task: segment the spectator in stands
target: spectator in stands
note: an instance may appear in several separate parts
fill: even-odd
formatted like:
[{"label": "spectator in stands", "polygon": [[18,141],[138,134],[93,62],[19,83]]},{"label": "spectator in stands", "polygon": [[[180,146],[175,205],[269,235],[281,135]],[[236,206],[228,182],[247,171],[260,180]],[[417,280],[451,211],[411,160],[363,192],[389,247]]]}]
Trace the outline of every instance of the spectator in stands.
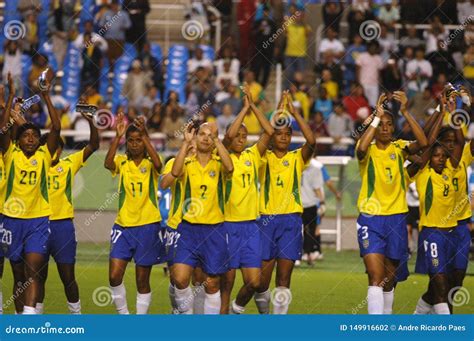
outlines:
[{"label": "spectator in stands", "polygon": [[276,31],[276,23],[271,19],[269,7],[265,6],[263,10],[263,15],[262,19],[255,22],[254,27],[256,54],[252,61],[252,69],[255,74],[256,80],[265,88],[267,84],[273,62],[274,48],[275,42],[272,37]]},{"label": "spectator in stands", "polygon": [[457,3],[457,13],[458,23],[462,24],[469,20],[469,18],[474,12],[474,0],[458,0]]},{"label": "spectator in stands", "polygon": [[380,33],[380,37],[378,38],[378,42],[381,48],[380,54],[384,63],[387,61],[392,53],[398,50],[394,34],[390,32],[387,30],[387,26],[385,24],[381,24],[380,27],[381,28]]},{"label": "spectator in stands", "polygon": [[151,50],[151,45],[149,42],[145,42],[142,49],[141,53],[139,53],[138,58],[142,64],[143,72],[147,75],[149,79],[151,79],[154,85],[158,90],[161,97],[159,98],[163,98],[164,94],[164,77],[163,73],[162,64],[156,57],[152,55]]},{"label": "spectator in stands", "polygon": [[438,50],[426,55],[426,58],[432,66],[434,76],[442,73],[446,74],[447,78],[451,79],[457,75],[456,65],[451,53],[447,50],[446,46],[443,41],[439,40],[438,43]]},{"label": "spectator in stands", "polygon": [[353,139],[357,142],[363,134],[370,123],[372,119],[368,120],[369,114],[370,116],[370,111],[368,107],[362,107],[358,109],[356,113],[356,117],[354,121],[354,130],[352,135]]},{"label": "spectator in stands", "polygon": [[93,85],[88,85],[85,90],[84,93],[84,98],[86,103],[100,107],[99,106],[101,105],[102,101],[102,97],[97,91],[96,87],[92,86]]},{"label": "spectator in stands", "polygon": [[352,8],[348,15],[349,31],[349,41],[353,40],[354,36],[360,34],[360,27],[362,23],[368,20],[373,20],[374,18],[371,12],[367,10],[363,11],[360,7],[352,7]]},{"label": "spectator in stands", "polygon": [[42,0],[19,0],[18,3],[17,8],[18,10],[25,19],[27,15],[26,13],[29,11],[34,11],[36,15],[37,14],[41,12],[42,8]]},{"label": "spectator in stands", "polygon": [[197,103],[200,108],[204,106],[204,105],[209,106],[213,103],[215,102],[215,92],[213,86],[213,84],[208,80],[201,82],[196,85],[193,91],[196,94],[197,98]]},{"label": "spectator in stands", "polygon": [[[84,29],[83,33],[78,34],[76,38],[73,43],[76,48],[80,50],[85,47],[87,48],[93,44],[100,48],[100,49],[103,54],[107,53],[108,45],[106,40],[100,35],[94,31],[94,25],[92,21],[89,20],[84,23]],[[84,38],[88,37],[88,39]]]},{"label": "spectator in stands", "polygon": [[323,70],[327,69],[331,71],[332,78],[338,85],[339,89],[343,89],[343,72],[341,68],[341,63],[337,62],[335,58],[333,58],[331,50],[323,54],[323,60],[318,64],[315,67],[316,76],[321,78]]},{"label": "spectator in stands", "polygon": [[409,99],[408,104],[408,109],[411,114],[419,123],[423,123],[426,119],[426,113],[428,109],[437,107],[436,100],[432,97],[430,89],[427,87],[421,92],[416,93],[413,97]]},{"label": "spectator in stands", "polygon": [[406,30],[406,34],[408,35],[402,37],[400,40],[399,46],[402,51],[405,51],[406,47],[410,47],[414,49],[424,44],[424,41],[418,37],[417,32],[415,25],[407,25],[405,26]]},{"label": "spectator in stands", "polygon": [[383,68],[383,63],[382,59],[378,53],[379,45],[376,41],[371,41],[368,46],[368,52],[361,53],[356,60],[357,81],[363,86],[365,95],[371,107],[375,107],[377,101],[379,96],[379,84],[380,72]]},{"label": "spectator in stands", "polygon": [[470,45],[463,57],[464,64],[463,71],[463,76],[466,81],[465,85],[469,88],[470,87],[471,94],[472,93],[474,93],[474,45]]},{"label": "spectator in stands", "polygon": [[399,139],[407,140],[408,141],[412,141],[416,140],[416,137],[415,137],[409,124],[408,121],[404,120],[402,124],[402,126],[398,136]]},{"label": "spectator in stands", "polygon": [[[89,32],[86,31],[83,35],[82,39],[84,43],[83,47],[81,49],[81,59],[82,63],[81,76],[81,88],[84,90],[87,85],[92,85],[98,89],[100,86],[100,77],[101,69],[103,65],[103,52],[101,48],[101,40],[99,39],[95,40],[93,35]],[[90,29],[91,24],[88,24],[88,29]],[[101,38],[105,43],[105,41]]]},{"label": "spectator in stands", "polygon": [[197,69],[201,67],[207,69],[208,71],[212,71],[213,67],[212,61],[208,58],[204,58],[203,50],[199,47],[196,47],[195,51],[194,52],[194,57],[189,60],[188,63],[188,72],[190,73],[194,73]]},{"label": "spectator in stands", "polygon": [[138,52],[141,52],[144,45],[147,39],[146,28],[146,16],[150,11],[150,6],[148,0],[124,0],[122,5],[124,9],[128,14],[131,22],[131,26],[126,30],[126,42],[129,43],[134,44]]},{"label": "spectator in stands", "polygon": [[240,62],[235,56],[231,47],[227,46],[225,46],[222,50],[222,56],[215,62],[216,68],[216,74],[219,75],[219,74],[224,72],[224,64],[227,60],[231,60],[231,65],[230,69],[233,74],[239,75],[240,69]]},{"label": "spectator in stands", "polygon": [[132,63],[131,69],[123,86],[122,91],[123,96],[127,98],[130,106],[138,106],[140,105],[139,101],[141,97],[145,95],[147,88],[151,86],[152,82],[148,75],[143,72],[142,67],[140,60],[136,59]]},{"label": "spectator in stands", "polygon": [[111,68],[113,68],[116,60],[123,54],[125,39],[125,31],[130,28],[132,24],[130,19],[128,13],[120,9],[119,0],[112,0],[110,6],[97,14],[96,19],[96,24],[100,27],[98,32],[105,37],[108,44],[107,57],[108,57]]},{"label": "spectator in stands", "polygon": [[347,155],[347,145],[340,143],[341,139],[344,137],[350,137],[353,130],[353,122],[350,116],[345,112],[344,107],[341,102],[336,102],[334,106],[334,112],[329,115],[328,122],[328,127],[329,135],[334,139],[334,143],[331,146],[331,154],[336,156],[341,155]]},{"label": "spectator in stands", "polygon": [[217,93],[215,97],[216,101],[216,111],[222,112],[224,105],[230,105],[232,109],[232,114],[237,115],[241,108],[242,102],[238,96],[236,96],[239,92],[236,86],[228,82],[225,86],[223,90]]},{"label": "spectator in stands", "polygon": [[345,51],[344,45],[342,43],[337,37],[337,32],[333,28],[329,27],[326,32],[326,38],[322,39],[321,43],[320,43],[318,52],[319,52],[320,57],[327,52],[331,52],[332,56],[336,62],[342,57]]},{"label": "spectator in stands", "polygon": [[474,22],[472,21],[470,21],[467,25],[464,31],[464,43],[466,47],[468,47],[472,45],[474,45]]},{"label": "spectator in stands", "polygon": [[3,60],[2,79],[6,89],[8,89],[7,85],[7,77],[8,73],[10,73],[15,86],[16,91],[18,96],[23,97],[22,74],[22,52],[17,40],[7,40],[5,43],[5,51],[3,56]]},{"label": "spectator in stands", "polygon": [[286,76],[285,82],[287,86],[293,79],[294,72],[304,71],[306,67],[306,63],[307,41],[311,31],[310,27],[304,23],[304,12],[294,13],[294,18],[288,26],[285,32],[286,36],[285,62]]},{"label": "spectator in stands", "polygon": [[182,130],[185,124],[185,122],[179,111],[173,110],[173,106],[168,103],[165,109],[165,112],[162,124],[161,125],[161,131],[167,134],[167,138],[166,149],[173,151],[178,150],[182,143],[182,139],[179,134]]},{"label": "spectator in stands", "polygon": [[231,67],[231,60],[227,59],[229,60],[224,61],[224,66],[223,71],[219,74],[217,74],[215,82],[216,87],[220,89],[224,89],[223,88],[227,82],[229,82],[234,85],[238,85],[239,83],[238,75],[232,72]]},{"label": "spectator in stands", "polygon": [[233,116],[232,108],[230,104],[225,104],[222,109],[222,114],[217,117],[217,125],[219,134],[225,134],[227,127],[235,120],[236,116],[234,114]]},{"label": "spectator in stands", "polygon": [[381,73],[382,84],[385,91],[391,92],[396,91],[401,89],[402,83],[402,75],[398,66],[398,57],[396,53],[392,53],[388,59],[385,67]]},{"label": "spectator in stands", "polygon": [[431,25],[430,29],[423,32],[423,37],[426,43],[426,54],[437,51],[439,46],[438,41],[446,41],[449,35],[449,31],[446,29],[438,16],[434,16],[431,21]]},{"label": "spectator in stands", "polygon": [[334,101],[335,100],[339,98],[339,88],[338,84],[334,81],[332,79],[332,74],[330,70],[328,69],[324,69],[321,74],[321,87],[325,88],[326,89],[328,94],[328,98]]},{"label": "spectator in stands", "polygon": [[24,23],[25,31],[25,36],[22,41],[22,45],[23,51],[31,56],[35,54],[38,49],[39,38],[38,37],[38,26],[36,13],[34,10],[30,10],[24,13],[25,17]]},{"label": "spectator in stands", "polygon": [[319,96],[314,103],[313,110],[313,112],[320,112],[323,114],[324,120],[328,120],[329,116],[333,110],[333,102],[328,98],[328,94],[326,89],[324,87],[320,87],[319,90]]},{"label": "spectator in stands", "polygon": [[43,71],[47,68],[48,68],[48,60],[47,56],[38,53],[38,54],[34,55],[32,59],[32,66],[28,79],[28,88],[31,92],[35,93],[39,92],[38,85],[38,79]]},{"label": "spectator in stands", "polygon": [[384,5],[380,8],[377,16],[378,20],[382,22],[386,25],[391,29],[393,28],[395,23],[397,23],[400,19],[400,12],[397,4],[397,0],[385,0],[385,1]]},{"label": "spectator in stands", "polygon": [[435,99],[439,98],[445,87],[448,80],[445,74],[443,73],[439,73],[441,74],[438,74],[435,81],[431,87],[431,94],[434,99]]},{"label": "spectator in stands", "polygon": [[137,101],[140,105],[139,108],[142,114],[148,118],[150,117],[149,113],[150,113],[155,104],[161,102],[159,98],[158,97],[158,89],[153,85],[152,85],[147,88],[147,91],[145,95]]},{"label": "spectator in stands", "polygon": [[354,121],[358,118],[357,113],[360,108],[368,108],[369,104],[367,100],[364,95],[364,91],[361,85],[357,83],[353,83],[351,86],[351,90],[349,95],[343,98],[343,104],[345,109]]},{"label": "spectator in stands", "polygon": [[[313,119],[310,125],[314,134],[316,141],[321,137],[329,137],[329,132],[323,115],[320,111],[316,111],[314,115]],[[325,155],[329,154],[329,144],[318,144],[317,143],[316,148],[318,155]]]},{"label": "spectator in stands", "polygon": [[31,108],[24,113],[25,120],[28,122],[31,122],[38,126],[38,127],[42,129],[46,127],[47,116],[41,105],[38,103],[31,105]]},{"label": "spectator in stands", "polygon": [[413,97],[417,92],[422,92],[428,85],[429,79],[432,77],[433,71],[431,64],[425,58],[425,53],[423,47],[418,47],[415,52],[415,59],[414,59],[407,63],[406,70],[406,76],[409,81],[407,86],[408,90],[407,94],[409,98]]},{"label": "spectator in stands", "polygon": [[158,102],[153,105],[151,112],[147,121],[147,126],[150,132],[160,132],[163,119],[162,118],[162,107],[160,102]]},{"label": "spectator in stands", "polygon": [[255,74],[251,71],[249,70],[245,72],[244,77],[244,82],[248,85],[250,93],[255,104],[257,105],[259,104],[261,99],[264,97],[263,88],[255,79]]},{"label": "spectator in stands", "polygon": [[79,0],[74,0],[66,1],[51,1],[51,7],[52,9],[49,15],[47,23],[49,34],[52,38],[53,50],[58,65],[58,69],[62,71],[64,60],[67,50],[69,39],[73,32],[77,32],[75,17],[79,15],[81,8],[81,4]]},{"label": "spectator in stands", "polygon": [[293,82],[290,86],[290,93],[292,97],[295,102],[298,102],[300,110],[304,119],[307,121],[309,121],[310,104],[310,100],[308,95],[304,92],[298,89],[298,88]]},{"label": "spectator in stands", "polygon": [[344,78],[345,86],[344,93],[348,93],[349,87],[352,83],[356,81],[356,60],[359,54],[367,51],[366,46],[362,44],[363,42],[362,37],[358,34],[354,36],[353,43],[348,47],[344,56],[344,60],[345,70],[343,78]]},{"label": "spectator in stands", "polygon": [[403,55],[398,61],[398,66],[402,75],[402,85],[403,83],[405,87],[408,82],[408,79],[406,73],[407,65],[414,57],[414,50],[412,47],[408,46],[404,49]]},{"label": "spectator in stands", "polygon": [[326,31],[329,28],[333,29],[335,32],[340,33],[340,23],[342,18],[343,10],[343,6],[340,2],[330,1],[332,2],[327,2],[323,5],[322,10],[322,14]]},{"label": "spectator in stands", "polygon": [[179,117],[184,117],[185,111],[184,113],[184,109],[181,106],[179,101],[179,97],[178,93],[174,91],[170,91],[168,95],[167,101],[166,101],[164,110],[171,110],[176,113]]}]

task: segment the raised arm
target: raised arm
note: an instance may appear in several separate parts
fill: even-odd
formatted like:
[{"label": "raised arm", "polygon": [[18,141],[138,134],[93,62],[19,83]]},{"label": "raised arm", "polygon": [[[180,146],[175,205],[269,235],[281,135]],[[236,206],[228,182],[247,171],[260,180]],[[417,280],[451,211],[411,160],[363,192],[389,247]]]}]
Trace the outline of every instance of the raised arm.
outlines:
[{"label": "raised arm", "polygon": [[117,151],[120,143],[121,138],[125,135],[126,129],[127,127],[125,122],[123,113],[119,113],[117,116],[116,130],[116,134],[115,138],[111,142],[110,146],[105,158],[104,165],[105,168],[113,172],[116,170],[116,166],[114,160]]},{"label": "raised arm", "polygon": [[304,161],[306,162],[311,159],[314,153],[316,146],[316,141],[313,133],[309,125],[305,122],[304,118],[300,115],[298,111],[296,111],[292,103],[291,95],[286,91],[288,109],[289,109],[290,113],[295,119],[306,141],[302,148],[302,156]]},{"label": "raised arm", "polygon": [[58,141],[60,137],[61,128],[61,124],[59,115],[55,109],[53,105],[49,94],[49,90],[51,85],[49,79],[46,79],[45,82],[46,82],[44,90],[41,91],[41,95],[43,98],[46,104],[49,116],[50,116],[51,124],[50,132],[48,136],[46,144],[51,155],[55,153],[58,146]]},{"label": "raised arm", "polygon": [[222,164],[226,173],[232,173],[233,171],[233,163],[228,151],[221,141],[219,140],[218,135],[217,125],[213,122],[209,123],[210,129],[211,127],[212,138],[217,150],[217,153],[221,159]]},{"label": "raised arm", "polygon": [[386,99],[386,95],[383,93],[379,98],[376,107],[376,112],[374,117],[371,123],[364,132],[359,140],[356,150],[356,154],[358,159],[360,160],[364,159],[369,147],[375,136],[376,130],[380,122],[380,118],[383,113],[383,104]]},{"label": "raised arm", "polygon": [[236,136],[241,125],[246,115],[250,109],[250,106],[249,101],[247,96],[244,96],[244,105],[234,121],[232,123],[228,130],[226,131],[223,143],[225,146],[229,146],[231,142],[235,137]]},{"label": "raised arm", "polygon": [[134,122],[134,123],[141,133],[143,137],[142,138],[144,142],[146,150],[153,164],[155,169],[158,173],[161,171],[162,165],[161,161],[158,154],[152,144],[149,137],[146,127],[145,120],[143,116],[136,118]]},{"label": "raised arm", "polygon": [[274,133],[274,128],[266,118],[261,111],[255,104],[252,97],[248,87],[243,90],[246,91],[246,95],[250,104],[250,108],[254,113],[261,126],[263,127],[264,131],[262,135],[259,139],[256,144],[259,152],[261,156],[264,154],[267,149],[270,142],[271,138]]},{"label": "raised arm", "polygon": [[195,134],[195,130],[190,123],[186,128],[184,135],[184,139],[180,149],[177,154],[170,174],[174,177],[172,178],[177,178],[181,176],[183,172],[184,168],[184,162],[190,146]]},{"label": "raised arm", "polygon": [[85,162],[95,151],[99,149],[100,143],[98,130],[96,126],[95,127],[93,119],[94,118],[89,115],[83,114],[81,113],[84,118],[88,121],[90,129],[90,137],[89,142],[85,148],[84,150],[83,157],[83,162]]}]

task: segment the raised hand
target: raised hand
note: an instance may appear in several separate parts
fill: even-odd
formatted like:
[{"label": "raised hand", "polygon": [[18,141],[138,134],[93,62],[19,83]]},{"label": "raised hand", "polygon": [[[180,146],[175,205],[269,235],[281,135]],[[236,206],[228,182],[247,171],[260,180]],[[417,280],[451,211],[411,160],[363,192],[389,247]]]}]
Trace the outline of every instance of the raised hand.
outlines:
[{"label": "raised hand", "polygon": [[195,129],[192,124],[189,124],[187,128],[184,133],[184,138],[185,142],[190,143],[193,141],[195,134]]},{"label": "raised hand", "polygon": [[133,124],[135,125],[140,132],[140,133],[145,134],[147,134],[146,126],[145,122],[145,118],[142,116],[140,116],[135,119]]},{"label": "raised hand", "polygon": [[387,99],[387,97],[385,93],[382,93],[379,97],[379,98],[376,105],[376,117],[381,117],[384,112],[383,104]]},{"label": "raised hand", "polygon": [[401,91],[395,91],[393,94],[394,99],[400,103],[401,107],[400,109],[403,115],[405,113],[407,108],[407,104],[408,100],[406,95],[405,92]]},{"label": "raised hand", "polygon": [[119,114],[118,112],[116,123],[116,133],[117,137],[122,137],[125,135],[127,127],[127,125],[125,121],[125,117],[123,113],[121,111]]}]

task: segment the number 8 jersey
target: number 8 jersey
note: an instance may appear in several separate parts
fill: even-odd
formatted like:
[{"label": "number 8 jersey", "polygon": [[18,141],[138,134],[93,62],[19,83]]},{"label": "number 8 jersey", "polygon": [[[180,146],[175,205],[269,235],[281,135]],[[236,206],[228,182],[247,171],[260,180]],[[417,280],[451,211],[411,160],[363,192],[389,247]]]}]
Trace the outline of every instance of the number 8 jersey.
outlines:
[{"label": "number 8 jersey", "polygon": [[115,171],[111,171],[113,176],[119,174],[119,208],[117,218],[115,223],[123,227],[132,227],[145,225],[162,221],[158,206],[157,193],[157,186],[159,174],[155,169],[152,162],[148,158],[144,158],[138,166],[130,159],[124,155],[117,155],[114,160],[115,164]]},{"label": "number 8 jersey", "polygon": [[34,154],[28,159],[21,149],[15,143],[10,143],[8,150],[4,153],[4,160],[7,171],[7,178],[5,199],[3,213],[6,216],[14,218],[28,219],[49,216],[51,212],[47,184],[47,172],[50,167],[52,157],[46,145],[40,146]]}]

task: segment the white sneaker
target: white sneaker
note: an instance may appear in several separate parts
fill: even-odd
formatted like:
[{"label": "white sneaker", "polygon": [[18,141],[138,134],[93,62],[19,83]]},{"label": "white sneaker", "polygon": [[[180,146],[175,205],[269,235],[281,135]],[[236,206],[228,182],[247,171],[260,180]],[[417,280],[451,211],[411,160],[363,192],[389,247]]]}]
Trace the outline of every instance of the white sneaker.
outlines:
[{"label": "white sneaker", "polygon": [[302,256],[301,261],[307,261],[308,259],[308,254],[306,253],[305,252]]},{"label": "white sneaker", "polygon": [[310,253],[310,259],[314,261],[315,260],[322,260],[324,258],[323,254],[318,251],[317,251]]},{"label": "white sneaker", "polygon": [[301,265],[301,261],[300,260],[296,260],[295,263],[295,267],[299,267]]}]

